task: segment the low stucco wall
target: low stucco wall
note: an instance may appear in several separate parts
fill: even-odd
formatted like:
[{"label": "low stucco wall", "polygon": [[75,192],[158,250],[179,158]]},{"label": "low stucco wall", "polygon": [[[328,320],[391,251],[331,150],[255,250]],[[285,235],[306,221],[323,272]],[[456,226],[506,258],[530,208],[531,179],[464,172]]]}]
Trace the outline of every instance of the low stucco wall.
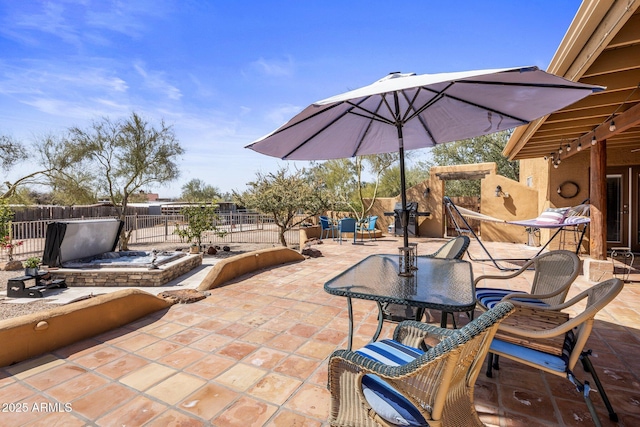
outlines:
[{"label": "low stucco wall", "polygon": [[7,366],[57,349],[76,342],[122,326],[149,314],[171,306],[173,302],[136,289],[125,289],[41,312],[0,321],[0,340],[3,344],[0,349],[0,366]]},{"label": "low stucco wall", "polygon": [[198,291],[206,291],[217,287],[233,279],[245,274],[272,266],[297,261],[301,261],[306,258],[298,252],[289,248],[283,247],[265,249],[249,252],[222,260],[214,265],[202,282],[198,287]]}]

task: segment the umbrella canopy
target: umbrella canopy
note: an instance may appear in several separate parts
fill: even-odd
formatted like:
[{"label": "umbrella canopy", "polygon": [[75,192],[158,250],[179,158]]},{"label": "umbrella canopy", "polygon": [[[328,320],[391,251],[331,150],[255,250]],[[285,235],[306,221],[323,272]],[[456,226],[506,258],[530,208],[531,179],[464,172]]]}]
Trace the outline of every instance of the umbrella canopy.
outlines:
[{"label": "umbrella canopy", "polygon": [[404,179],[404,151],[428,147],[438,144],[480,136],[522,125],[569,105],[596,91],[605,90],[601,87],[572,82],[533,67],[520,67],[462,72],[418,75],[414,74],[392,73],[370,85],[313,103],[275,131],[259,139],[246,147],[261,153],[287,160],[322,160],[399,151],[400,156],[401,190],[403,217],[404,244],[408,246],[406,211],[406,191]]}]

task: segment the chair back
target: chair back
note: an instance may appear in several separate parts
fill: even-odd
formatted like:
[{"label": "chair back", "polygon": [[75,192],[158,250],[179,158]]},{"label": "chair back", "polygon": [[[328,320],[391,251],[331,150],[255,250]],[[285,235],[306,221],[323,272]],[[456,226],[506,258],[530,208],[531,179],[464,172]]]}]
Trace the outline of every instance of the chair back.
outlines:
[{"label": "chair back", "polygon": [[468,248],[470,243],[470,238],[467,236],[459,236],[444,244],[441,248],[432,255],[433,258],[458,259],[462,259]]},{"label": "chair back", "polygon": [[368,222],[366,227],[365,230],[370,231],[374,231],[378,216],[371,216],[368,218]]},{"label": "chair back", "polygon": [[584,291],[563,305],[569,306],[587,297],[586,306],[582,312],[567,322],[567,327],[577,328],[575,331],[571,350],[567,364],[568,370],[573,370],[587,342],[591,332],[596,314],[606,306],[622,291],[624,284],[621,279],[613,278],[597,284]]},{"label": "chair back", "polygon": [[320,223],[322,231],[323,230],[329,229],[331,228],[330,225],[328,217],[324,216],[319,216]]},{"label": "chair back", "polygon": [[[398,382],[388,381],[395,387],[402,390],[406,395],[418,401],[427,401],[433,409],[431,416],[436,420],[448,417],[455,420],[455,415],[444,413],[448,405],[456,406],[456,401],[461,399],[462,389],[472,396],[474,386],[494,336],[501,322],[514,311],[514,306],[509,301],[498,304],[493,308],[459,329],[455,330],[449,335],[418,358],[403,367],[408,371],[414,370],[414,372]],[[411,343],[411,335],[401,336],[405,331],[401,325],[415,321],[406,321],[400,323],[394,334],[394,340],[398,341],[411,346],[418,346],[418,342]],[[442,364],[453,366],[449,369],[434,369],[432,365],[434,359],[440,359]],[[458,423],[453,422],[448,425],[469,425],[465,422]]]},{"label": "chair back", "polygon": [[577,255],[571,251],[561,250],[556,250],[545,253],[536,257],[528,262],[534,266],[535,272],[532,282],[531,294],[542,295],[551,294],[562,288],[561,292],[548,298],[540,298],[540,300],[550,305],[556,305],[565,301],[568,292],[571,284],[575,281],[580,271],[580,261]]},{"label": "chair back", "polygon": [[342,218],[339,222],[338,228],[340,232],[351,232],[355,233],[356,231],[356,227],[357,221],[353,218]]}]

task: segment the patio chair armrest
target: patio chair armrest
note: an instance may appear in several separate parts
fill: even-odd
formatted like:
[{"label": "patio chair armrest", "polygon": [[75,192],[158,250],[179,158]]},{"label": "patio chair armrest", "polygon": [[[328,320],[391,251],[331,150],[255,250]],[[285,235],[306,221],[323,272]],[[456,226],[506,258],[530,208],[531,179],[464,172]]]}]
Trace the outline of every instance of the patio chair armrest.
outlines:
[{"label": "patio chair armrest", "polygon": [[348,350],[336,350],[331,355],[328,363],[330,370],[335,369],[339,363],[340,365],[340,369],[352,372],[361,372],[364,374],[379,374],[385,371],[389,366],[364,356],[354,351]]},{"label": "patio chair armrest", "polygon": [[417,348],[433,347],[444,338],[451,336],[455,334],[455,330],[446,329],[416,321],[409,320],[399,323],[394,332],[393,339],[405,345]]},{"label": "patio chair armrest", "polygon": [[442,356],[448,353],[447,348],[443,351],[438,351],[426,352],[421,358],[421,362],[417,360],[398,366],[390,366],[362,355],[355,351],[347,350],[337,350],[333,352],[329,359],[329,372],[336,369],[365,374],[374,374],[388,380],[401,379],[418,368],[424,369],[424,366],[434,362],[441,363],[447,358]]},{"label": "patio chair armrest", "polygon": [[[552,297],[564,291],[561,287],[560,289],[555,291],[551,293],[543,294],[530,294],[523,292],[513,292],[504,296],[500,301],[508,301],[513,303],[516,305],[533,305],[526,302],[519,301],[524,299],[535,300],[541,300]],[[537,305],[538,308],[550,310],[551,309],[558,311],[558,309],[554,307],[548,306],[541,306]]]},{"label": "patio chair armrest", "polygon": [[504,324],[501,324],[499,328],[499,332],[507,333],[523,337],[535,339],[540,339],[551,338],[563,335],[568,331],[579,325],[582,321],[573,321],[576,319],[570,319],[570,320],[553,328],[533,330],[529,329],[516,327]]},{"label": "patio chair armrest", "polygon": [[475,278],[474,282],[474,286],[478,284],[481,280],[491,279],[492,280],[497,280],[510,279],[515,277],[521,274],[527,269],[531,262],[527,262],[521,269],[509,274],[501,275],[482,275]]}]

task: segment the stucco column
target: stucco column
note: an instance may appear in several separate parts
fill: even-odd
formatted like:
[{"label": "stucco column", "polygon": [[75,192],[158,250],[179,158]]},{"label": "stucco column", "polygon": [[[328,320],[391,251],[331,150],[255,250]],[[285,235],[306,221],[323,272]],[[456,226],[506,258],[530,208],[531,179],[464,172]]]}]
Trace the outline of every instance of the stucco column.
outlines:
[{"label": "stucco column", "polygon": [[590,161],[590,215],[591,219],[590,228],[590,255],[592,259],[602,260],[606,259],[606,187],[606,165],[607,161],[606,150],[606,140],[602,140],[591,146]]}]

